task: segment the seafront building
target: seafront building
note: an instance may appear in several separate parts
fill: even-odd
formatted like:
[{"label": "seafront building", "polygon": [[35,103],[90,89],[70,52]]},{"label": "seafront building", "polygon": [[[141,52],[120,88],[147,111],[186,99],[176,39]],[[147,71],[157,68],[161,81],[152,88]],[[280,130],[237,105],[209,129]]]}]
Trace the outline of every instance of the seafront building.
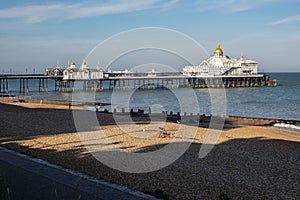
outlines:
[{"label": "seafront building", "polygon": [[215,53],[211,57],[206,60],[202,61],[198,66],[185,66],[182,71],[182,72],[184,76],[197,77],[220,76],[242,76],[257,75],[258,73],[258,63],[254,61],[250,60],[245,60],[243,56],[241,55],[240,59],[233,59],[228,56],[225,56],[222,49],[221,48],[219,43],[217,47],[214,52]]},{"label": "seafront building", "polygon": [[99,79],[103,79],[103,72],[99,65],[98,65],[96,69],[90,69],[85,61],[82,62],[81,67],[82,68],[76,68],[76,65],[74,61],[72,61],[64,71],[63,69],[63,79],[66,80],[84,80]]}]

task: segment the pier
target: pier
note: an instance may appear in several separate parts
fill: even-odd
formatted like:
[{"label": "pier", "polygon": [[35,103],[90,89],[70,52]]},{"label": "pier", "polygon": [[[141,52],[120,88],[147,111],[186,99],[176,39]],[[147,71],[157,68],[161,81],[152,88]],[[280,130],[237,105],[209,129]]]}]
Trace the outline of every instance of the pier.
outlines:
[{"label": "pier", "polygon": [[28,93],[30,92],[29,83],[32,80],[38,80],[39,84],[38,82],[37,88],[39,92],[48,92],[49,85],[48,82],[50,80],[62,80],[62,76],[60,77],[49,76],[45,76],[41,74],[15,74],[9,74],[7,75],[1,75],[0,78],[0,93],[10,93],[10,89],[9,84],[12,80],[20,82],[19,83],[19,93]]},{"label": "pier", "polygon": [[67,68],[61,68],[59,64],[54,68],[45,68],[45,74],[14,74],[0,75],[0,93],[11,93],[10,84],[11,80],[15,80],[19,81],[19,93],[30,93],[29,82],[37,79],[39,84],[35,83],[34,87],[39,87],[32,90],[40,92],[49,92],[49,79],[55,84],[51,86],[51,91],[60,92],[85,91],[120,90],[142,89],[146,90],[151,89],[161,89],[166,88],[170,89],[179,88],[224,88],[247,87],[278,86],[276,80],[270,80],[269,76],[258,72],[258,63],[252,60],[246,60],[242,54],[239,59],[232,58],[225,56],[219,44],[215,50],[214,54],[207,59],[202,61],[199,65],[191,66],[184,66],[181,73],[178,72],[174,73],[158,72],[153,69],[149,72],[140,73],[131,71],[127,69],[123,70],[113,71],[109,68],[103,70],[98,63],[97,68],[90,68],[85,60],[83,61],[80,68],[77,68],[75,62],[68,63]]},{"label": "pier", "polygon": [[[147,76],[136,75],[128,76],[110,76],[99,79],[70,79],[66,80],[61,76],[46,76],[40,74],[36,75],[4,75],[0,76],[0,93],[10,93],[10,82],[13,80],[17,81],[19,86],[19,93],[29,93],[33,90],[40,92],[49,92],[49,80],[54,81],[54,92],[61,92],[84,91],[122,90],[137,89],[160,89],[166,88],[170,89],[179,88],[222,88],[247,87],[276,86],[276,81],[271,81],[268,75],[263,74],[231,76],[201,76],[203,77],[195,76],[172,75],[166,76],[167,75]],[[39,81],[33,86],[38,88],[30,88],[29,83],[33,80]]]}]

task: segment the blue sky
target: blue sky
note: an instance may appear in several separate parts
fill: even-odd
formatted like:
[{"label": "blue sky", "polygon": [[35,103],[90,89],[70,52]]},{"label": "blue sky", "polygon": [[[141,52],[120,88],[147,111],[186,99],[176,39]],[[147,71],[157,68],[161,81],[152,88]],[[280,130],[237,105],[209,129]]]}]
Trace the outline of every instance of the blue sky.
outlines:
[{"label": "blue sky", "polygon": [[[300,72],[299,54],[300,48],[300,0],[198,0],[185,1],[181,0],[113,0],[100,1],[92,0],[61,1],[24,0],[20,1],[2,1],[0,7],[0,73],[11,70],[15,72],[30,71],[34,68],[38,71],[42,71],[45,67],[54,66],[58,59],[62,67],[66,65],[68,60],[74,60],[78,63],[100,42],[117,33],[135,28],[146,27],[161,27],[175,30],[183,33],[194,39],[211,53],[219,41],[225,53],[231,57],[238,57],[242,51],[245,58],[253,59],[259,63],[260,71],[277,71]],[[174,40],[175,45],[181,45]],[[130,60],[125,64],[130,65]]]}]

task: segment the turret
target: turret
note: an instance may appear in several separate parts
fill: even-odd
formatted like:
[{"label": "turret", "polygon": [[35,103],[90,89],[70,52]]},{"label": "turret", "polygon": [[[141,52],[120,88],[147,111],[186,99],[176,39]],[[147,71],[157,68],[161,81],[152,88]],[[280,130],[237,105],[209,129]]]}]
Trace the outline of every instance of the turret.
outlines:
[{"label": "turret", "polygon": [[74,61],[73,61],[69,64],[69,68],[73,69],[76,68],[76,65]]},{"label": "turret", "polygon": [[220,57],[223,56],[223,52],[221,48],[220,47],[220,43],[218,43],[218,45],[214,52],[214,56]]},{"label": "turret", "polygon": [[82,70],[87,70],[88,69],[88,65],[87,65],[86,61],[83,61],[81,67]]},{"label": "turret", "polygon": [[244,60],[244,57],[242,52],[241,51],[240,59],[241,61]]}]

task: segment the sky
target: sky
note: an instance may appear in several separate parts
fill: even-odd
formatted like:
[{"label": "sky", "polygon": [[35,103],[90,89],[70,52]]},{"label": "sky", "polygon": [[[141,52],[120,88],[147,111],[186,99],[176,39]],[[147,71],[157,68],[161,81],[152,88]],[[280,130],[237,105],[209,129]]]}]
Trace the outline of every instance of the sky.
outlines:
[{"label": "sky", "polygon": [[[234,58],[239,58],[241,52],[246,59],[256,60],[259,64],[259,72],[300,72],[300,64],[298,60],[300,53],[300,0],[189,0],[106,0],[102,1],[90,0],[77,0],[73,1],[55,0],[22,0],[8,1],[2,0],[0,6],[0,73],[34,71],[41,72],[47,67],[53,67],[59,62],[62,67],[67,66],[68,61],[75,60],[76,64],[81,62],[95,46],[116,34],[133,29],[147,27],[158,27],[182,33],[199,43],[211,55],[219,42],[225,54]],[[177,48],[183,47],[188,48],[184,40],[172,39],[172,45]],[[121,65],[134,67],[133,59],[123,59]],[[204,59],[200,55],[198,59],[192,60],[192,64],[197,65]],[[163,43],[165,39],[158,37],[152,37],[149,33],[148,37]],[[185,54],[193,54],[193,46]],[[106,57],[104,53],[98,57]],[[172,59],[169,55],[164,59]],[[183,64],[178,62],[178,67]],[[99,58],[101,64],[103,58]]]}]

